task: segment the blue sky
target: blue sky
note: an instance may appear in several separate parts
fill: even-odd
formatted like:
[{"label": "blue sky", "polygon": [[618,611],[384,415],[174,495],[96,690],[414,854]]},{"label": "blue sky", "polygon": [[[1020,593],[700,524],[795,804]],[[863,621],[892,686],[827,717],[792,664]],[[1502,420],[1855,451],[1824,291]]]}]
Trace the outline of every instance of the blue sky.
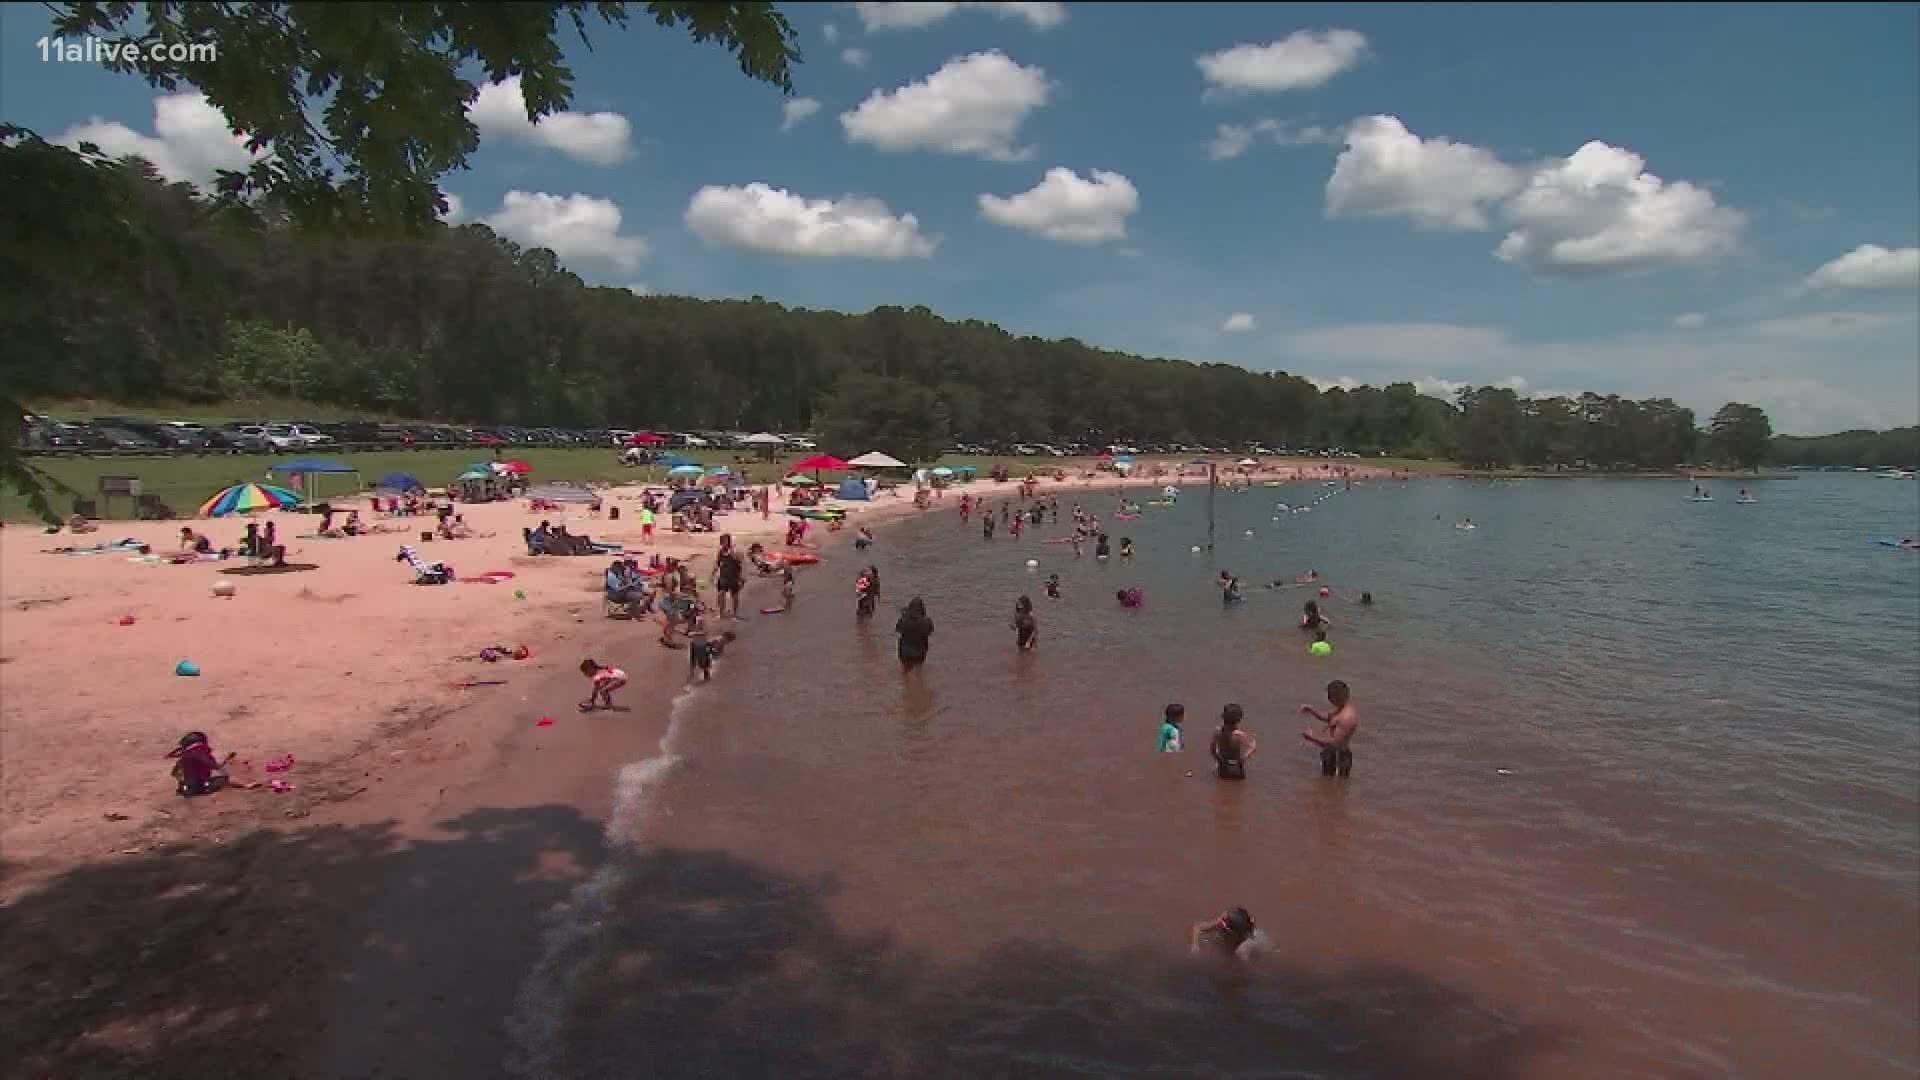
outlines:
[{"label": "blue sky", "polygon": [[[647,25],[594,32],[594,50],[569,49],[578,80],[571,113],[531,128],[514,115],[514,88],[490,88],[475,109],[484,139],[469,171],[446,178],[462,217],[549,247],[592,283],[861,311],[890,302],[1145,353],[1293,371],[1325,382],[1409,379],[1438,394],[1459,383],[1511,383],[1529,393],[1588,390],[1674,397],[1705,415],[1729,398],[1760,403],[1786,432],[1916,423],[1920,409],[1920,17],[1915,6],[1336,6],[835,3],[787,6],[806,55],[794,78],[811,111],[740,75],[728,55]],[[167,102],[136,78],[39,58],[40,8],[0,8],[0,116],[50,136],[158,157],[166,171],[191,180],[241,153],[192,94]]]}]

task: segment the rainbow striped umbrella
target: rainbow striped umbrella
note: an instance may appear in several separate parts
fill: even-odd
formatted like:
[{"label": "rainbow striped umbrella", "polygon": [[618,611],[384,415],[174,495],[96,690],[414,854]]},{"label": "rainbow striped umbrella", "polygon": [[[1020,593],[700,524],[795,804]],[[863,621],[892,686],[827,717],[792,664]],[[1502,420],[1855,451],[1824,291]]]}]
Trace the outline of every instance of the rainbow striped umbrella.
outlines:
[{"label": "rainbow striped umbrella", "polygon": [[303,498],[297,493],[280,486],[250,482],[231,486],[216,493],[199,508],[199,516],[214,517],[266,509],[284,509],[297,506]]}]

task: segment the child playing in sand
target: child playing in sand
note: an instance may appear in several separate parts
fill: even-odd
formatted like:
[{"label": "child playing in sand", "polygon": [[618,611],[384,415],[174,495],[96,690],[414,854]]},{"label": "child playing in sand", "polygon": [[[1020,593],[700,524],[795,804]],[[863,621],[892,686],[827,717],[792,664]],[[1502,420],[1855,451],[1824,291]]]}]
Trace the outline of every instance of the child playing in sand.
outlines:
[{"label": "child playing in sand", "polygon": [[580,711],[587,712],[599,707],[611,710],[613,706],[612,693],[625,686],[628,680],[625,672],[617,667],[600,665],[590,657],[581,662],[580,671],[591,680],[591,692],[588,700],[579,704]]},{"label": "child playing in sand", "polygon": [[225,770],[236,755],[230,752],[225,759],[216,759],[208,737],[204,732],[194,731],[182,737],[176,748],[168,753],[167,757],[175,762],[171,771],[176,783],[176,793],[182,796],[194,796],[212,794],[228,784],[229,778]]}]

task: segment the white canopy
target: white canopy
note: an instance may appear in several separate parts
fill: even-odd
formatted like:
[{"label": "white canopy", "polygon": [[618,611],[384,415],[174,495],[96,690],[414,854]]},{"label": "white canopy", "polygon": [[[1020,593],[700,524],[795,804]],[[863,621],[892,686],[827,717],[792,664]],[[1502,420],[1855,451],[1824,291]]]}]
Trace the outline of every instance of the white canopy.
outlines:
[{"label": "white canopy", "polygon": [[906,463],[878,451],[873,451],[848,461],[849,466],[865,468],[909,468]]},{"label": "white canopy", "polygon": [[1247,457],[1239,460],[1237,464],[1241,466],[1255,466],[1259,464],[1259,462],[1253,458]]},{"label": "white canopy", "polygon": [[785,440],[778,436],[770,433],[761,432],[747,436],[741,440],[744,445],[759,446],[770,446],[785,445]]}]

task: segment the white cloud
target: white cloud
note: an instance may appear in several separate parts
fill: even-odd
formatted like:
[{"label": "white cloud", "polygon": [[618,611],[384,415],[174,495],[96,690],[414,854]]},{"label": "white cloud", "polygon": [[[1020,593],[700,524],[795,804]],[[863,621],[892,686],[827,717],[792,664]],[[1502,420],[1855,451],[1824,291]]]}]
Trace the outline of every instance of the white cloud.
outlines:
[{"label": "white cloud", "polygon": [[1829,311],[1755,321],[1733,329],[1746,336],[1801,341],[1831,341],[1852,338],[1897,326],[1913,320],[1912,312],[1900,314],[1840,311]]},{"label": "white cloud", "polygon": [[120,123],[96,117],[69,128],[52,142],[75,149],[83,142],[95,144],[109,157],[139,156],[152,164],[159,175],[169,181],[209,187],[220,169],[242,171],[264,155],[248,154],[245,137],[231,132],[224,114],[197,91],[161,95],[154,99],[154,135],[144,135]]},{"label": "white cloud", "polygon": [[1115,250],[1115,254],[1128,258],[1140,258],[1146,254],[1142,249],[1135,247],[1122,247]]},{"label": "white cloud", "polygon": [[854,6],[865,30],[874,32],[923,29],[943,21],[958,11],[965,9],[989,12],[1003,19],[1020,19],[1035,29],[1046,30],[1062,24],[1068,18],[1065,4],[1056,2],[933,2],[857,2]]},{"label": "white cloud", "polygon": [[528,120],[520,75],[481,87],[467,114],[483,135],[494,135],[543,146],[585,163],[611,166],[627,158],[631,152],[629,121],[620,113],[559,111],[545,116],[536,124]]},{"label": "white cloud", "polygon": [[634,295],[643,297],[654,295],[654,290],[648,284],[635,282],[622,286]]},{"label": "white cloud", "polygon": [[464,216],[465,208],[463,199],[458,195],[448,192],[441,193],[447,204],[447,211],[441,215],[441,219],[449,224],[458,224]]},{"label": "white cloud", "polygon": [[1903,290],[1920,288],[1920,247],[1890,249],[1874,244],[1865,244],[1819,267],[1807,280],[1807,286],[1817,289],[1881,290]]},{"label": "white cloud", "polygon": [[977,197],[981,215],[989,221],[1067,243],[1090,245],[1126,238],[1126,221],[1141,205],[1137,189],[1126,176],[1113,172],[1093,169],[1085,179],[1069,168],[1057,167],[1048,170],[1039,184],[1027,191],[1004,198],[985,193]]},{"label": "white cloud", "polygon": [[929,77],[889,91],[877,90],[853,110],[839,116],[850,141],[868,144],[885,151],[923,150],[1002,161],[1023,160],[1032,152],[1016,145],[1020,127],[1028,114],[1047,102],[1051,87],[1042,68],[1024,67],[996,50],[951,59]]},{"label": "white cloud", "polygon": [[845,64],[857,68],[864,68],[870,60],[870,54],[867,50],[856,47],[847,47],[841,51],[840,57]]},{"label": "white cloud", "polygon": [[1323,31],[1302,30],[1266,45],[1240,44],[1196,57],[1196,63],[1209,87],[1207,96],[1216,97],[1255,92],[1276,92],[1317,87],[1359,63],[1367,52],[1367,39],[1359,32],[1342,29]]},{"label": "white cloud", "polygon": [[1486,150],[1440,137],[1425,139],[1411,133],[1397,117],[1380,115],[1358,119],[1347,128],[1345,144],[1326,187],[1327,216],[1404,216],[1423,229],[1479,230],[1489,226],[1486,205],[1516,193],[1524,183],[1524,175]]},{"label": "white cloud", "polygon": [[1208,154],[1212,160],[1228,160],[1241,156],[1262,136],[1278,146],[1320,145],[1341,145],[1345,138],[1342,132],[1317,125],[1298,125],[1272,118],[1263,118],[1249,124],[1218,123],[1215,138],[1209,143]]},{"label": "white cloud", "polygon": [[1492,227],[1492,208],[1510,229],[1494,255],[1542,275],[1627,272],[1707,261],[1734,251],[1746,222],[1743,211],[1718,205],[1709,189],[1686,181],[1669,182],[1645,170],[1645,160],[1630,151],[1592,140],[1571,155],[1524,167],[1511,166],[1486,149],[1438,137],[1422,139],[1393,116],[1373,116],[1354,121],[1326,187],[1328,216],[1402,216],[1421,229],[1481,230]]},{"label": "white cloud", "polygon": [[1514,226],[1496,250],[1497,257],[1548,275],[1630,271],[1707,261],[1735,250],[1747,218],[1740,210],[1717,205],[1710,190],[1686,181],[1667,182],[1645,170],[1645,159],[1625,149],[1590,140],[1571,156],[1536,169],[1525,188],[1502,206],[1504,218]]},{"label": "white cloud", "polygon": [[838,42],[840,38],[840,33],[838,27],[832,23],[826,23],[822,29],[822,35],[825,41],[830,45]]},{"label": "white cloud", "polygon": [[1705,326],[1709,320],[1707,314],[1696,312],[1689,312],[1677,316],[1671,321],[1674,327],[1682,329],[1695,329]]},{"label": "white cloud", "polygon": [[1251,313],[1238,312],[1230,315],[1221,325],[1222,332],[1231,333],[1244,333],[1253,331],[1256,327],[1256,319]]},{"label": "white cloud", "polygon": [[743,186],[705,186],[695,193],[683,217],[688,227],[710,245],[729,246],[756,252],[795,256],[885,259],[922,258],[932,256],[939,239],[922,236],[915,214],[894,215],[883,201],[851,194],[838,200],[810,199],[757,182]]},{"label": "white cloud", "polygon": [[603,260],[622,270],[631,272],[646,256],[649,248],[642,237],[620,233],[623,215],[616,202],[583,194],[558,195],[515,190],[507,192],[500,209],[484,221],[493,229],[525,245],[548,248],[563,258],[586,258]]},{"label": "white cloud", "polygon": [[782,132],[790,131],[796,125],[817,113],[821,107],[820,101],[806,97],[800,97],[787,100],[783,104],[783,116],[780,128]]}]

